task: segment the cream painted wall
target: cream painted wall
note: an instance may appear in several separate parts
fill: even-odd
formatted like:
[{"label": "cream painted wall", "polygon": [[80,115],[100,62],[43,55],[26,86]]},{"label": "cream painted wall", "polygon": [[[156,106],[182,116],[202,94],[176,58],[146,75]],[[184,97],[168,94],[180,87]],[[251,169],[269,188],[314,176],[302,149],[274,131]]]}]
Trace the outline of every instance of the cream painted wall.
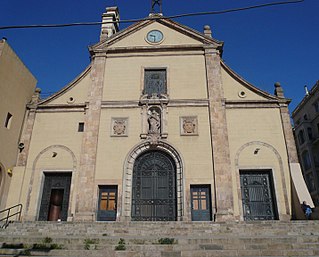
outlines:
[{"label": "cream painted wall", "polygon": [[61,94],[58,93],[57,98],[56,96],[53,100],[49,101],[49,104],[75,104],[84,103],[87,101],[88,97],[88,89],[90,85],[92,82],[91,78],[90,67],[89,67],[72,82],[61,90]]},{"label": "cream painted wall", "polygon": [[108,58],[106,66],[105,77],[106,77],[103,94],[103,100],[138,100],[140,97],[144,86],[143,83],[144,79],[143,72],[145,68],[167,68],[167,88],[170,99],[202,99],[207,98],[205,66],[205,61],[203,55],[181,56],[167,56],[160,55],[156,56],[142,56],[115,58]]},{"label": "cream painted wall", "polygon": [[[3,167],[2,174],[2,180],[0,183],[0,209],[3,209],[7,197],[7,193],[11,179],[7,172],[8,169],[12,169],[16,162],[21,129],[23,122],[26,108],[26,104],[30,101],[37,82],[34,77],[11,48],[4,40],[0,40],[1,51],[0,54],[0,76],[1,80],[0,85],[0,140],[1,144],[0,153],[0,163]],[[12,121],[9,129],[5,127],[5,121],[8,113],[12,114]]]},{"label": "cream painted wall", "polygon": [[[208,183],[212,183],[212,175],[213,173],[209,126],[208,115],[208,111],[207,107],[185,107],[181,108],[173,107],[169,107],[168,114],[168,137],[167,142],[173,146],[180,153],[185,165],[184,169],[185,173],[184,176],[189,180],[204,182]],[[141,141],[140,137],[142,126],[141,108],[122,109],[103,109],[102,111],[99,136],[96,177],[97,180],[106,179],[122,179],[125,159],[133,147]],[[198,116],[198,136],[180,136],[180,116]],[[111,137],[111,117],[124,118],[129,118],[128,136],[118,137]]]},{"label": "cream painted wall", "polygon": [[[254,92],[250,89],[244,86],[236,80],[223,68],[222,69],[222,77],[224,92],[224,97],[228,100],[244,100],[242,101],[251,100],[265,100],[265,97],[261,96]],[[241,97],[241,92],[245,92],[245,97]]]},{"label": "cream painted wall", "polygon": [[[227,109],[227,120],[231,162],[233,173],[233,181],[234,195],[235,211],[237,215],[243,215],[239,212],[241,207],[239,198],[241,194],[239,190],[240,186],[239,181],[239,169],[271,169],[273,173],[277,201],[280,214],[285,212],[285,208],[282,183],[284,179],[288,193],[289,206],[291,203],[290,182],[290,178],[287,155],[282,128],[279,109],[260,108],[256,109]],[[254,155],[254,151],[258,148],[258,153]],[[281,159],[282,165],[281,167],[279,159]],[[276,151],[279,154],[280,158],[276,154]],[[248,143],[252,144],[244,147]],[[239,150],[243,147],[242,151]]]},{"label": "cream painted wall", "polygon": [[161,46],[171,45],[169,46],[192,45],[200,44],[202,43],[190,37],[169,28],[168,27],[156,22],[155,22],[133,33],[128,35],[119,41],[111,45],[112,48],[131,46],[130,47],[142,46],[146,47],[154,46],[146,41],[146,36],[149,31],[154,30],[159,30],[163,33],[164,39],[161,44]]},{"label": "cream painted wall", "polygon": [[[27,165],[24,172],[24,177],[22,189],[22,192],[32,192],[32,194],[24,193],[21,195],[20,202],[26,207],[25,211],[28,211],[28,219],[34,219],[37,217],[39,205],[41,200],[41,196],[42,184],[44,180],[43,171],[73,171],[73,167],[79,165],[79,159],[82,142],[82,133],[78,131],[78,123],[84,121],[84,113],[78,112],[55,112],[53,113],[37,113],[33,130]],[[76,173],[74,173],[72,177],[72,184],[74,184],[76,180]],[[16,189],[12,185],[9,190],[13,193]],[[70,199],[73,204],[73,210],[75,207],[75,199]],[[54,157],[53,152],[58,154]],[[72,197],[76,197],[74,193]]]},{"label": "cream painted wall", "polygon": [[[124,161],[126,157],[129,152],[140,140],[139,136],[141,132],[141,112],[140,108],[124,108],[120,109],[102,109],[101,117],[100,122],[99,137],[97,158],[96,173],[95,180],[106,179],[110,180],[115,179],[122,179],[124,166]],[[112,117],[115,118],[128,118],[128,136],[119,137],[115,137],[111,136],[111,121]]]},{"label": "cream painted wall", "polygon": [[[202,184],[204,180],[208,184],[212,183],[213,168],[212,165],[212,158],[210,136],[208,107],[169,107],[168,112],[168,140],[181,154],[185,165],[184,169],[185,175],[184,173],[185,178],[194,181],[201,179]],[[180,121],[180,117],[184,116],[197,116],[198,120],[198,136],[181,136]]]}]

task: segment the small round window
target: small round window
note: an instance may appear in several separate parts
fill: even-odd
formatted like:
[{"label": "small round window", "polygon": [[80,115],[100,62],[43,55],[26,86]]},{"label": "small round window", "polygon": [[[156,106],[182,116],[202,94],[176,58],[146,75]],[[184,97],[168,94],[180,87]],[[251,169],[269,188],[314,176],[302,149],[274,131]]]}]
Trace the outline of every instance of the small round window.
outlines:
[{"label": "small round window", "polygon": [[246,92],[244,91],[239,91],[238,95],[240,96],[238,97],[245,98],[246,96]]}]

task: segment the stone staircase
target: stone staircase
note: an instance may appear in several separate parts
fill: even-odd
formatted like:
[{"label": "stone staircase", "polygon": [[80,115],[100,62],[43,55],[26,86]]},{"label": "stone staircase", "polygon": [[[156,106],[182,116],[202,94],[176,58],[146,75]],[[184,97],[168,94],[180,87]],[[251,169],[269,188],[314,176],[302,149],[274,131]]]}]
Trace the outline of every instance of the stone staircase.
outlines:
[{"label": "stone staircase", "polygon": [[238,222],[224,223],[202,222],[130,222],[88,223],[26,222],[20,223],[16,222],[9,225],[7,229],[0,230],[0,242],[5,248],[0,248],[0,256],[23,256],[22,254],[34,256],[51,256],[60,257],[65,256],[82,257],[111,257],[115,256],[128,257],[201,257],[216,256],[220,257],[249,256],[319,256],[319,221],[293,221],[289,222],[273,221],[263,221],[261,222]]}]

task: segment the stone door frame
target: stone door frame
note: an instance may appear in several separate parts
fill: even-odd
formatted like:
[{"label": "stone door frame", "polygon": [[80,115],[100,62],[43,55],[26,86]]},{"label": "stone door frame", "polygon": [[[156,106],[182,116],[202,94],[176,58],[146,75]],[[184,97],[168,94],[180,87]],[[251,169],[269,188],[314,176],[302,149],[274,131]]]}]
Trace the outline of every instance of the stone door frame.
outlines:
[{"label": "stone door frame", "polygon": [[123,183],[122,200],[122,204],[120,212],[120,220],[131,221],[131,213],[132,193],[132,189],[133,169],[135,160],[142,154],[147,151],[157,150],[158,151],[162,151],[167,154],[171,156],[175,163],[176,167],[176,178],[177,200],[177,221],[182,221],[185,213],[184,209],[186,200],[184,195],[185,183],[183,173],[183,169],[184,165],[180,154],[175,148],[166,142],[160,140],[155,146],[150,140],[145,140],[145,141],[135,146],[128,154],[124,163]]}]

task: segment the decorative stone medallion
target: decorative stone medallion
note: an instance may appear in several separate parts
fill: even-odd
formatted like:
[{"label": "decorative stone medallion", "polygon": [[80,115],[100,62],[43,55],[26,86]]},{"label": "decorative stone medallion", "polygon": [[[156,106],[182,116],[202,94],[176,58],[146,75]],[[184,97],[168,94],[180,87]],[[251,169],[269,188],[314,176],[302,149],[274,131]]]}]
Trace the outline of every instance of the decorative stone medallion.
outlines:
[{"label": "decorative stone medallion", "polygon": [[188,116],[186,117],[180,117],[180,130],[181,135],[198,135],[198,121],[197,116]]},{"label": "decorative stone medallion", "polygon": [[111,135],[112,136],[127,136],[128,134],[128,118],[112,118]]}]

